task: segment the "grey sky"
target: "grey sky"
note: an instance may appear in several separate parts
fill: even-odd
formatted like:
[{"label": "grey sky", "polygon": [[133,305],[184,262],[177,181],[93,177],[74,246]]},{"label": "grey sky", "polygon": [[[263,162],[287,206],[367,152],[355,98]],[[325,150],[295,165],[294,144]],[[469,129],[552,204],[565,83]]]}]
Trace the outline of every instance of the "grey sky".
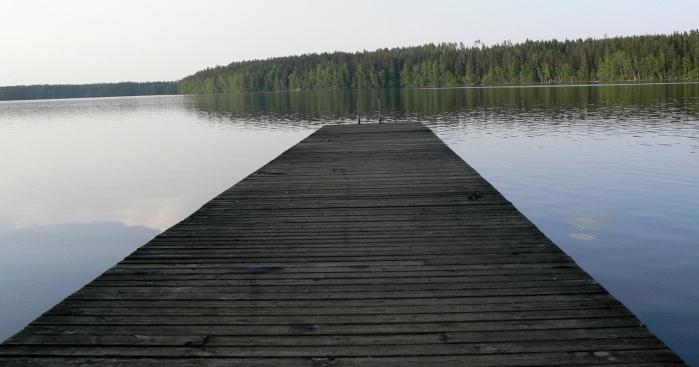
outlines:
[{"label": "grey sky", "polygon": [[447,41],[470,44],[479,39],[488,44],[511,40],[594,37],[672,32],[699,28],[699,1],[616,1],[612,0],[596,1],[531,0],[523,1],[406,1],[329,1],[227,1],[199,0],[195,1],[127,0],[114,1],[52,0],[1,0],[0,5],[0,85],[48,83],[78,83],[124,81],[175,80],[205,67],[224,64],[237,60],[336,50],[351,51]]}]

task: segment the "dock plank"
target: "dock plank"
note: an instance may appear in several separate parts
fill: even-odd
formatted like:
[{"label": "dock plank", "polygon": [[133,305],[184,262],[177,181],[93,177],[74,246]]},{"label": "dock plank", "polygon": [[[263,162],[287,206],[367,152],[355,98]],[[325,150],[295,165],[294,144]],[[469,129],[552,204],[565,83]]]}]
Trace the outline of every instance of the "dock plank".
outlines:
[{"label": "dock plank", "polygon": [[581,269],[502,195],[421,123],[326,125],[137,250],[0,345],[0,365],[7,366],[352,366],[558,366],[562,365],[683,366],[682,360],[655,337],[630,311]]}]

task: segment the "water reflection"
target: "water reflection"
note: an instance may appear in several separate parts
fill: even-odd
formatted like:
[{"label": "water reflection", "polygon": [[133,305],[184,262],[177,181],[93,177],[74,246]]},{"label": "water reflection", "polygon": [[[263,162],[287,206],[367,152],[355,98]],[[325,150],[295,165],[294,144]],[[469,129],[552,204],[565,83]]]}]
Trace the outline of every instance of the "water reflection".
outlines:
[{"label": "water reflection", "polygon": [[606,220],[601,218],[587,217],[575,217],[573,220],[573,232],[568,234],[571,238],[583,241],[589,241],[597,239],[597,232],[608,230],[611,230],[609,222]]},{"label": "water reflection", "polygon": [[552,87],[432,89],[402,89],[335,91],[313,91],[282,93],[245,93],[199,96],[190,100],[189,107],[200,111],[213,120],[223,117],[229,120],[239,120],[288,125],[290,121],[314,122],[341,121],[351,122],[355,121],[358,100],[362,115],[374,121],[377,117],[377,101],[381,99],[384,113],[389,120],[410,120],[414,119],[440,121],[475,110],[483,115],[510,116],[515,113],[520,121],[528,113],[544,112],[551,118],[573,119],[579,117],[586,117],[591,110],[598,116],[633,116],[640,112],[655,114],[658,118],[663,105],[670,105],[681,114],[694,114],[698,113],[699,84],[663,84],[661,85]]},{"label": "water reflection", "polygon": [[[152,236],[156,231],[167,228],[322,125],[330,123],[355,123],[357,99],[365,120],[376,120],[376,100],[382,100],[387,121],[423,121],[591,274],[633,310],[646,324],[691,363],[699,364],[699,333],[699,288],[695,285],[699,271],[699,93],[699,84],[593,87],[445,89],[431,90],[335,91],[123,98],[0,103],[0,186],[0,229],[0,259],[27,255],[23,267],[1,266],[0,294],[5,295],[0,328],[0,339],[78,287]],[[73,240],[79,247],[66,247],[56,262],[49,246],[57,236],[46,229],[63,227],[65,236],[95,235]],[[48,282],[41,269],[59,272],[62,264],[83,275],[66,277],[61,286]],[[81,256],[80,262],[68,263],[71,254]],[[102,252],[112,257],[95,262]],[[40,306],[31,306],[38,296],[43,300]],[[90,227],[97,221],[113,224]]]}]

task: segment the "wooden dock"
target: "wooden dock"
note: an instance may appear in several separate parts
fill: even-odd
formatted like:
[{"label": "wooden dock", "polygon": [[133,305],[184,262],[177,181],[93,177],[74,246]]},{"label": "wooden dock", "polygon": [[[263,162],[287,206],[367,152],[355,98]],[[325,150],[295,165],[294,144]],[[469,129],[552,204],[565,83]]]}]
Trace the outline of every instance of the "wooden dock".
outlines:
[{"label": "wooden dock", "polygon": [[641,324],[633,314],[581,269],[472,168],[465,163],[425,126],[413,123],[325,126],[157,237],[31,323],[26,328],[0,346],[0,366],[322,366],[553,366],[568,365],[681,366],[683,362]]}]

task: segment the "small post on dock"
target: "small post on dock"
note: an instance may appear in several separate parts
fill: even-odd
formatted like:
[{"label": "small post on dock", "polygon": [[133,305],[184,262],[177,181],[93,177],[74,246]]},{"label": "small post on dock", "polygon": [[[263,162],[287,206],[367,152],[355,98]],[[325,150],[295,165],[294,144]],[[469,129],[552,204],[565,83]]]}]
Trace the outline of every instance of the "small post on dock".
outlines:
[{"label": "small post on dock", "polygon": [[381,104],[381,100],[379,97],[378,102],[378,119],[379,123],[382,123],[382,112],[381,108],[382,108]]},{"label": "small post on dock", "polygon": [[361,119],[360,106],[359,97],[357,97],[356,106],[356,111],[358,124],[361,124]]}]

